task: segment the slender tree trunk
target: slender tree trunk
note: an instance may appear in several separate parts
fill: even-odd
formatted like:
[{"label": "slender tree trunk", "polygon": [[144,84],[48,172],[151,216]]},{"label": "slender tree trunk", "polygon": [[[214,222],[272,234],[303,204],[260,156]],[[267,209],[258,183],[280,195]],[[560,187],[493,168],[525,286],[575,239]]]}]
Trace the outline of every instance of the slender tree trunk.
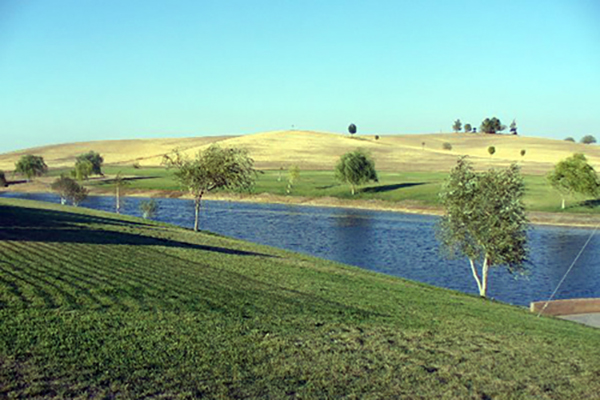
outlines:
[{"label": "slender tree trunk", "polygon": [[565,199],[566,198],[562,197],[562,200],[561,209],[563,209],[564,211],[565,207]]},{"label": "slender tree trunk", "polygon": [[482,283],[480,292],[480,296],[482,297],[486,297],[488,279],[489,265],[488,257],[486,256],[484,259],[482,270]]},{"label": "slender tree trunk", "polygon": [[116,189],[116,213],[119,214],[120,214],[120,188],[117,184]]},{"label": "slender tree trunk", "polygon": [[480,294],[481,296],[482,290],[482,283],[477,271],[477,269],[476,267],[473,259],[469,259],[470,264],[472,273],[477,284]]},{"label": "slender tree trunk", "polygon": [[351,192],[354,197],[355,194],[355,186],[353,185],[351,185]]},{"label": "slender tree trunk", "polygon": [[203,192],[199,194],[199,195],[195,197],[195,214],[194,231],[198,233],[199,227],[199,216],[201,205],[201,200],[203,193]]}]

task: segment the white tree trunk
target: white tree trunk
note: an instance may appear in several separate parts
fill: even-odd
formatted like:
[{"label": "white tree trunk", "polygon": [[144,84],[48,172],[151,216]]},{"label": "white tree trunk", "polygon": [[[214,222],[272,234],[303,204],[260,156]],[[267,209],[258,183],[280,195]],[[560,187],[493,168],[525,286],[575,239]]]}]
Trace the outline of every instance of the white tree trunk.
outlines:
[{"label": "white tree trunk", "polygon": [[199,215],[201,203],[201,197],[196,197],[195,200],[195,215],[194,230],[196,233],[199,229]]},{"label": "white tree trunk", "polygon": [[478,287],[479,293],[481,297],[486,297],[487,287],[489,268],[489,262],[487,257],[485,257],[483,262],[482,269],[482,274],[481,279],[479,275],[473,259],[469,259],[470,264],[472,273]]},{"label": "white tree trunk", "polygon": [[482,284],[478,274],[477,269],[474,263],[474,261],[473,259],[469,259],[470,264],[472,273],[477,284],[479,292],[480,292],[481,295],[482,288]]},{"label": "white tree trunk", "polygon": [[561,209],[563,209],[564,211],[565,207],[565,199],[563,196],[562,201]]},{"label": "white tree trunk", "polygon": [[120,189],[118,185],[116,187],[116,213],[119,214],[120,214]]}]

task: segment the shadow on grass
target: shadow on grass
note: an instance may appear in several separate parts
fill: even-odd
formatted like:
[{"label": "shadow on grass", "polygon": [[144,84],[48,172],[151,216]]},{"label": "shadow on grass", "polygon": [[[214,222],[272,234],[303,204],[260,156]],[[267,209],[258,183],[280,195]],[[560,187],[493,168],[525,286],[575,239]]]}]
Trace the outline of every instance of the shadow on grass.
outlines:
[{"label": "shadow on grass", "polygon": [[83,215],[59,211],[0,205],[0,240],[7,241],[92,244],[113,245],[159,246],[186,248],[228,254],[272,257],[265,254],[183,242],[120,231],[117,229],[138,226],[150,226],[150,225],[137,222],[122,221],[103,217]]},{"label": "shadow on grass", "polygon": [[428,182],[418,182],[414,183],[407,183],[387,185],[376,186],[364,188],[359,192],[368,193],[381,193],[414,186],[418,186],[426,184]]},{"label": "shadow on grass", "polygon": [[600,199],[593,199],[591,200],[582,201],[581,206],[588,208],[593,208],[600,207]]}]

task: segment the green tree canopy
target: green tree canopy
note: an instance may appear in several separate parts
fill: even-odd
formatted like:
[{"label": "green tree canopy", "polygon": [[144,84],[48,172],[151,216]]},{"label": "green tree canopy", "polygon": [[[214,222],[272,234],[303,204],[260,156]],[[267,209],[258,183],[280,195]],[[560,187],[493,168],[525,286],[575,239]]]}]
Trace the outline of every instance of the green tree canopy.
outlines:
[{"label": "green tree canopy", "polygon": [[175,177],[182,187],[188,190],[195,200],[195,216],[194,231],[198,230],[201,200],[204,194],[213,190],[223,188],[232,188],[249,189],[254,183],[257,172],[253,167],[253,161],[248,155],[247,150],[236,148],[221,148],[218,144],[214,144],[205,150],[198,153],[195,158],[189,159],[176,150],[171,154],[164,156],[163,163],[169,168],[175,168]]},{"label": "green tree canopy", "polygon": [[357,132],[357,128],[355,124],[353,123],[351,123],[348,128],[349,133],[352,135],[353,135]]},{"label": "green tree canopy", "polygon": [[489,146],[487,149],[487,150],[491,157],[496,152],[496,148],[493,146]]},{"label": "green tree canopy", "polygon": [[103,157],[98,153],[91,150],[88,152],[77,156],[76,160],[76,164],[85,161],[89,161],[92,165],[92,170],[91,174],[98,175],[103,175],[101,168],[104,161]]},{"label": "green tree canopy", "polygon": [[575,142],[575,139],[571,137],[568,137],[563,140],[570,142]]},{"label": "green tree canopy", "polygon": [[452,127],[453,131],[456,133],[460,132],[462,129],[462,124],[460,120],[461,119],[457,119],[454,123]]},{"label": "green tree canopy", "polygon": [[485,118],[482,122],[480,128],[480,132],[491,134],[496,134],[494,133],[500,132],[506,129],[506,126],[501,124],[500,120],[495,117],[491,117],[493,118]]},{"label": "green tree canopy", "polygon": [[581,143],[586,144],[593,144],[597,142],[595,137],[591,135],[587,135],[583,137],[582,136]]},{"label": "green tree canopy", "polygon": [[554,168],[547,176],[547,178],[552,187],[556,189],[561,195],[562,201],[561,208],[565,209],[565,196],[574,194],[594,196],[598,196],[600,192],[600,182],[596,172],[592,166],[588,163],[584,154],[577,153],[572,156],[556,164]]},{"label": "green tree canopy", "polygon": [[291,194],[293,186],[300,176],[300,169],[297,165],[293,165],[289,167],[287,178],[288,176],[287,194]]},{"label": "green tree canopy", "polygon": [[375,164],[369,154],[362,150],[358,149],[352,152],[349,152],[341,156],[335,168],[335,173],[336,179],[351,186],[352,195],[355,195],[355,187],[371,181],[377,182],[378,180],[377,174],[375,168]]},{"label": "green tree canopy", "polygon": [[[481,296],[486,297],[489,267],[506,266],[510,272],[524,272],[523,264],[527,255],[527,220],[523,203],[524,189],[523,179],[518,166],[514,164],[505,169],[476,173],[465,157],[461,157],[447,179],[440,194],[441,202],[446,212],[439,223],[437,233],[438,238],[450,256],[465,255],[468,259]],[[476,267],[476,263],[481,263],[481,275]]]},{"label": "green tree canopy", "polygon": [[78,181],[87,180],[90,175],[92,175],[94,169],[94,165],[87,159],[77,160],[74,170],[71,173],[72,177],[78,180]]},{"label": "green tree canopy", "polygon": [[82,201],[86,199],[88,194],[88,190],[79,184],[73,179],[63,175],[62,175],[54,181],[51,185],[51,189],[59,195],[61,200],[61,204],[65,204],[70,200],[74,206],[78,206]]},{"label": "green tree canopy", "polygon": [[27,178],[27,180],[31,180],[33,177],[37,177],[42,175],[47,172],[48,168],[44,161],[43,157],[39,156],[31,155],[23,155],[17,162],[15,165],[15,172],[25,175]]},{"label": "green tree canopy", "polygon": [[472,125],[469,123],[468,123],[464,125],[464,129],[465,133],[470,133],[472,130]]}]

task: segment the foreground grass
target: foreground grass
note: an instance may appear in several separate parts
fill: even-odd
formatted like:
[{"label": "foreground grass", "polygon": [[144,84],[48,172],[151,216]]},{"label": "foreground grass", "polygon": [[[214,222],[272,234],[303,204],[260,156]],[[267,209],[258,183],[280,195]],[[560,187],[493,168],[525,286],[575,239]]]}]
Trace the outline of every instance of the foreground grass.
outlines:
[{"label": "foreground grass", "polygon": [[150,397],[185,398],[202,396],[228,398],[256,397],[445,398],[449,399],[526,398],[552,399],[594,398],[600,391],[600,331],[573,323],[530,315],[526,310],[301,255],[218,236],[127,217],[32,202],[0,199],[0,397],[118,397],[131,398]]}]

